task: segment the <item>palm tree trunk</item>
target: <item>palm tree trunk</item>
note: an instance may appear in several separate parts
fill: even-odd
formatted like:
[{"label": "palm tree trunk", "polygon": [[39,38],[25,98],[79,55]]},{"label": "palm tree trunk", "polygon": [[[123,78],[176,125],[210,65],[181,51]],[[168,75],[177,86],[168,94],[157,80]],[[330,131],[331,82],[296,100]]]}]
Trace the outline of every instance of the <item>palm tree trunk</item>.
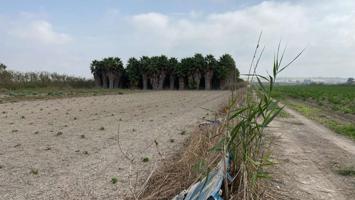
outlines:
[{"label": "palm tree trunk", "polygon": [[170,81],[170,90],[174,90],[174,86],[175,80],[174,79],[174,75],[170,75],[169,79]]},{"label": "palm tree trunk", "polygon": [[108,75],[109,83],[109,88],[112,89],[114,88],[115,76],[113,73],[109,73]]},{"label": "palm tree trunk", "polygon": [[106,73],[104,73],[102,74],[103,88],[108,88],[107,81],[107,77]]},{"label": "palm tree trunk", "polygon": [[198,90],[200,85],[201,77],[201,73],[200,72],[196,72],[194,75],[194,82],[196,85],[195,89],[197,89]]},{"label": "palm tree trunk", "polygon": [[220,81],[220,89],[224,90],[225,88],[225,81],[226,80],[222,79]]},{"label": "palm tree trunk", "polygon": [[148,78],[146,74],[144,74],[142,75],[143,85],[143,90],[147,90],[148,88]]},{"label": "palm tree trunk", "polygon": [[184,81],[184,77],[179,77],[179,90],[184,90],[185,88]]},{"label": "palm tree trunk", "polygon": [[194,76],[190,75],[188,77],[188,87],[189,89],[193,89],[194,88],[194,84],[193,77]]},{"label": "palm tree trunk", "polygon": [[98,87],[102,87],[101,82],[101,78],[98,74],[94,74],[95,86]]},{"label": "palm tree trunk", "polygon": [[214,71],[210,70],[206,72],[205,75],[205,90],[211,90],[211,85],[213,74],[213,72]]},{"label": "palm tree trunk", "polygon": [[151,77],[151,80],[150,78],[153,90],[155,90],[159,89],[159,75],[155,74],[154,73]]},{"label": "palm tree trunk", "polygon": [[114,82],[114,88],[119,88],[119,84],[120,78],[118,77],[117,76]]},{"label": "palm tree trunk", "polygon": [[161,74],[159,76],[159,84],[158,88],[159,90],[163,90],[165,78],[166,78],[166,73],[165,72],[161,72]]}]

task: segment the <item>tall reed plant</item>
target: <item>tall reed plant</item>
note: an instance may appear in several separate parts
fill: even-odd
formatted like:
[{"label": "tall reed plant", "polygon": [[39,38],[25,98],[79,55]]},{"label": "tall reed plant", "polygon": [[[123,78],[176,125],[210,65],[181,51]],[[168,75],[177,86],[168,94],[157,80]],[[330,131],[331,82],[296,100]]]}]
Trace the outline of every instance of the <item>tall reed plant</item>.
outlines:
[{"label": "tall reed plant", "polygon": [[225,177],[223,191],[225,199],[257,199],[260,195],[259,179],[268,177],[268,174],[263,170],[265,166],[272,164],[268,153],[265,148],[264,131],[268,126],[282,110],[284,108],[278,106],[278,102],[274,100],[271,96],[277,76],[295,61],[302,54],[303,50],[289,62],[283,66],[283,61],[285,50],[281,53],[279,43],[272,67],[272,73],[265,76],[256,73],[259,63],[264,51],[264,48],[260,50],[260,35],[250,67],[249,73],[247,74],[249,84],[245,91],[245,98],[240,101],[232,94],[226,116],[221,130],[224,134],[220,142],[216,145],[214,149],[220,151],[225,157],[229,156],[231,159],[226,159],[225,172],[230,175]]}]

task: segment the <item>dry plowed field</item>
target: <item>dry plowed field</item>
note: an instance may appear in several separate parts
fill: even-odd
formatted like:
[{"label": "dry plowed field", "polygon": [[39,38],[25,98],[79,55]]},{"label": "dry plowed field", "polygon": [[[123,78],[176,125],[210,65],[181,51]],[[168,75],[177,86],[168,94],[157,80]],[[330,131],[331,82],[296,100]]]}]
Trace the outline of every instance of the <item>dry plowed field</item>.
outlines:
[{"label": "dry plowed field", "polygon": [[[0,199],[47,199],[123,199],[125,195],[130,194],[128,176],[134,174],[131,185],[135,183],[137,171],[139,179],[144,179],[154,167],[157,160],[170,156],[180,149],[193,128],[203,121],[203,118],[213,118],[213,113],[205,109],[217,110],[228,99],[228,92],[222,91],[161,91],[130,94],[74,98],[40,101],[29,101],[13,103],[0,104]],[[129,152],[128,158],[135,158],[132,165],[122,152]],[[157,149],[154,140],[159,144]]]}]

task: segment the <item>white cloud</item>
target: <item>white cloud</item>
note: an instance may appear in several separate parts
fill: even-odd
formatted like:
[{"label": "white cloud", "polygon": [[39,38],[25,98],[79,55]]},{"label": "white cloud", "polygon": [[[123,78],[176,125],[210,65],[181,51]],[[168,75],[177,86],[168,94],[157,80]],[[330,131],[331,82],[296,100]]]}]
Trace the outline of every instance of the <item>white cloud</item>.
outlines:
[{"label": "white cloud", "polygon": [[29,13],[24,13],[22,12],[15,15],[0,15],[0,47],[0,62],[6,63],[9,69],[24,71],[46,71],[82,75],[87,75],[87,69],[86,62],[82,62],[83,58],[76,55],[72,48],[75,41],[71,35],[62,32],[56,31],[56,26],[48,21],[45,16]]},{"label": "white cloud", "polygon": [[54,30],[52,24],[47,21],[43,20],[36,20],[29,22],[29,24],[21,24],[21,27],[17,27],[9,33],[12,34],[22,39],[39,42],[40,43],[48,45],[59,45],[66,44],[72,41],[72,39],[68,34],[57,32]]},{"label": "white cloud", "polygon": [[138,28],[146,28],[163,29],[167,28],[167,26],[169,22],[169,17],[165,15],[157,13],[151,12],[152,13],[141,14],[133,16],[132,19],[134,23],[135,24],[136,24]]},{"label": "white cloud", "polygon": [[[166,54],[170,56],[182,57],[189,56],[196,52],[211,53],[217,56],[227,52],[233,55],[242,73],[248,72],[248,67],[259,32],[263,31],[262,43],[266,45],[266,52],[262,61],[261,72],[265,71],[271,63],[274,51],[280,39],[287,45],[289,58],[303,48],[307,47],[306,51],[294,65],[283,74],[287,76],[355,76],[354,56],[355,48],[355,1],[351,0],[336,1],[332,0],[295,0],[283,1],[267,1],[250,6],[243,6],[238,9],[209,13],[204,10],[192,10],[182,13],[177,10],[170,13],[150,12],[129,15],[114,8],[110,8],[107,12],[101,13],[102,17],[97,19],[92,19],[91,24],[71,24],[73,28],[70,35],[63,30],[70,28],[70,24],[57,24],[50,20],[52,16],[43,12],[39,15],[28,13],[12,16],[0,15],[0,61],[7,63],[9,67],[21,70],[43,70],[73,73],[90,77],[89,65],[91,59],[100,58],[106,56],[119,56],[125,60],[132,56],[153,55]],[[229,0],[210,0],[223,2],[228,5]]]},{"label": "white cloud", "polygon": [[[246,71],[258,35],[261,29],[264,33],[263,42],[267,47],[268,53],[265,53],[263,65],[270,66],[274,48],[281,38],[288,47],[288,55],[294,55],[303,48],[307,47],[306,51],[294,68],[290,69],[286,75],[293,76],[348,76],[348,74],[355,74],[355,69],[353,68],[354,58],[349,52],[355,52],[355,3],[338,3],[330,0],[313,3],[303,2],[299,3],[266,1],[256,5],[233,11],[218,13],[212,13],[196,18],[186,15],[166,15],[159,13],[153,13],[141,14],[131,17],[131,21],[134,25],[132,32],[135,34],[138,48],[145,49],[147,54],[168,53],[172,55],[183,56],[191,55],[195,52],[212,53],[219,55],[225,52],[231,53],[237,60],[242,71]],[[268,67],[260,68],[265,71]],[[344,70],[337,70],[340,66]]]}]

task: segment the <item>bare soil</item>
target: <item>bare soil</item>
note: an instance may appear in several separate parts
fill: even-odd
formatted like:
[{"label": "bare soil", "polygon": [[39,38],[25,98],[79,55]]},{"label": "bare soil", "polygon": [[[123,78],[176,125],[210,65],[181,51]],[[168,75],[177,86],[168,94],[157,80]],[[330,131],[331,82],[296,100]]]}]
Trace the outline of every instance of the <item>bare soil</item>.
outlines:
[{"label": "bare soil", "polygon": [[[221,104],[225,103],[228,97],[228,91],[162,91],[119,95],[114,95],[38,101],[29,101],[0,104],[0,199],[89,199],[123,199],[130,194],[129,186],[135,183],[136,179],[144,179],[154,167],[156,161],[174,154],[189,136],[190,131],[206,118],[212,119],[215,115],[206,109],[217,110]],[[118,126],[120,131],[119,138],[123,150],[129,152],[134,158],[133,165],[125,158],[118,145]],[[129,175],[138,173],[138,177],[131,177],[132,183],[128,181]],[[158,148],[162,156],[158,155],[154,140],[158,143]],[[112,181],[113,177],[118,182]]]},{"label": "bare soil", "polygon": [[355,176],[345,176],[338,173],[338,170],[351,167],[355,167],[355,143],[348,139],[331,131],[323,126],[306,118],[300,114],[292,110],[286,108],[286,111],[293,117],[287,118],[279,118],[274,121],[268,132],[274,137],[273,152],[274,158],[277,163],[275,166],[269,169],[273,177],[270,183],[269,189],[270,197],[277,199],[334,199],[338,200],[349,199],[354,199],[355,195]]}]

